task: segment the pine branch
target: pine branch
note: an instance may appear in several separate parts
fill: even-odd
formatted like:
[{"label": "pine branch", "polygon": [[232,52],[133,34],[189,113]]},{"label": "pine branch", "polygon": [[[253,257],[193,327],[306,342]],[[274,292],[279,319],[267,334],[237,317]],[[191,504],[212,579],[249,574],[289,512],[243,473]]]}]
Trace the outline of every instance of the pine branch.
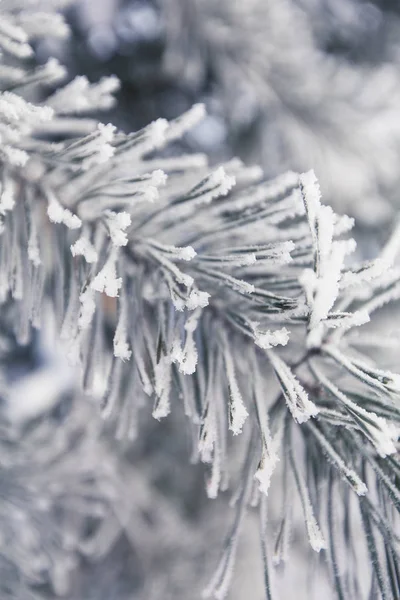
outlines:
[{"label": "pine branch", "polygon": [[[288,515],[284,515],[273,555],[266,534],[267,498],[277,486],[296,486],[311,549],[327,552],[339,598],[352,593],[352,582],[364,577],[359,565],[350,559],[347,578],[338,578],[339,539],[347,537],[342,553],[354,554],[351,528],[335,536],[333,506],[342,499],[337,475],[355,492],[354,504],[362,521],[363,542],[375,567],[371,588],[389,599],[397,587],[397,538],[394,534],[400,502],[397,458],[400,376],[384,370],[354,349],[350,331],[368,323],[372,311],[397,299],[398,272],[389,258],[349,269],[345,260],[355,247],[353,239],[343,238],[353,223],[320,203],[320,189],[314,173],[289,173],[267,183],[261,171],[234,161],[211,170],[203,158],[167,156],[168,146],[205,117],[201,104],[171,122],[159,119],[136,133],[124,134],[111,125],[98,124],[83,136],[73,132],[54,144],[48,140],[48,122],[63,131],[66,115],[111,105],[115,79],[91,85],[81,80],[70,83],[41,104],[26,100],[62,76],[64,70],[52,62],[39,70],[30,65],[30,40],[40,29],[36,21],[13,9],[4,12],[0,40],[6,58],[22,66],[3,71],[0,97],[1,171],[0,303],[18,345],[24,345],[53,318],[63,350],[77,371],[78,390],[93,399],[88,417],[86,403],[74,401],[57,434],[51,399],[36,398],[28,405],[5,398],[11,430],[2,430],[3,461],[0,478],[6,481],[6,500],[0,508],[8,529],[0,540],[1,570],[12,566],[25,587],[51,583],[57,595],[66,592],[69,573],[82,547],[97,553],[122,530],[131,533],[129,511],[119,505],[124,494],[120,476],[113,481],[114,458],[100,457],[102,420],[120,442],[131,444],[137,432],[138,412],[151,398],[154,418],[164,419],[181,399],[198,459],[210,466],[206,492],[212,499],[228,487],[229,456],[239,437],[248,440],[237,492],[237,514],[219,566],[206,594],[224,599],[229,588],[240,528],[248,506],[259,504],[267,597],[272,597],[270,555],[279,563],[286,551]],[[108,533],[83,542],[80,537],[93,514]],[[40,490],[49,479],[50,531],[44,526]],[[283,474],[275,471],[280,458],[285,466]],[[21,513],[11,506],[22,502]],[[57,519],[59,509],[67,522]],[[75,527],[70,531],[69,511]]]}]

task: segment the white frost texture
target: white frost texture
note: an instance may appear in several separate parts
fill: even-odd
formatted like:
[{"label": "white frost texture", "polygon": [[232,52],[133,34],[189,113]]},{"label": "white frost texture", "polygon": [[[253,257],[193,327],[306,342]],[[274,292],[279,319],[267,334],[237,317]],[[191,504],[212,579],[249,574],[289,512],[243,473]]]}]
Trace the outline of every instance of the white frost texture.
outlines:
[{"label": "white frost texture", "polygon": [[[249,522],[260,538],[261,555],[250,554],[263,570],[264,597],[274,600],[283,562],[290,571],[292,549],[301,548],[309,568],[324,577],[339,599],[399,598],[398,555],[400,376],[382,349],[382,339],[395,343],[392,314],[400,297],[399,226],[395,224],[386,244],[364,263],[351,233],[355,221],[323,204],[318,177],[321,169],[285,173],[271,180],[263,170],[234,159],[210,167],[206,156],[181,151],[208,112],[200,102],[173,120],[158,119],[131,133],[90,117],[114,106],[119,83],[114,75],[91,84],[83,75],[67,82],[66,69],[55,59],[36,65],[35,50],[47,30],[64,40],[69,30],[62,15],[69,2],[1,0],[0,13],[0,597],[5,600],[43,600],[47,598],[144,600],[200,598],[226,598],[236,590],[235,570]],[[232,99],[258,89],[260,128],[266,111],[276,104],[285,74],[291,79],[295,106],[305,95],[325,112],[324,93],[308,79],[311,69],[321,69],[307,42],[299,54],[287,34],[311,39],[300,0],[232,2],[232,21],[220,21],[227,4],[195,0],[199,12],[212,10],[204,52],[223,44],[224,69],[215,70]],[[129,22],[141,36],[172,8],[169,0],[161,10],[136,2]],[[272,110],[279,128],[291,123],[293,139],[304,152],[311,134],[290,118]],[[365,171],[357,183],[361,201],[380,198],[387,186],[365,181]],[[165,19],[163,68],[168,72],[176,31]],[[321,153],[333,180],[346,180],[347,169],[342,172],[323,144]],[[332,95],[342,98],[347,84],[332,66]],[[242,48],[247,60],[236,60],[243,33],[254,27],[255,34]],[[378,72],[371,82],[382,97],[389,94]],[[115,18],[115,27],[128,45],[127,22]],[[360,117],[359,128],[369,137],[376,124]],[[359,99],[367,112],[377,101],[374,93]],[[344,154],[351,170],[355,153]],[[237,71],[250,88],[237,85]],[[360,81],[351,68],[348,82]],[[111,34],[100,22],[100,35]],[[174,81],[172,66],[165,81]],[[114,2],[104,3],[112,13]]]}]

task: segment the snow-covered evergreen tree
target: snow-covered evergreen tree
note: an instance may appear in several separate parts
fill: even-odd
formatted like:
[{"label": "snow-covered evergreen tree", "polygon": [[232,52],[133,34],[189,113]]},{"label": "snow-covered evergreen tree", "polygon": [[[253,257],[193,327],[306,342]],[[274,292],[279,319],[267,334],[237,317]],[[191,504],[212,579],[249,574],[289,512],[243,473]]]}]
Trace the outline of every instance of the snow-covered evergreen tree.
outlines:
[{"label": "snow-covered evergreen tree", "polygon": [[[119,82],[112,76],[91,85],[83,76],[61,86],[65,71],[54,59],[42,66],[34,65],[32,43],[47,31],[63,37],[68,30],[58,11],[65,2],[2,2],[0,6],[1,85],[0,106],[1,229],[0,246],[1,356],[0,587],[4,598],[88,597],[187,597],[191,576],[184,561],[196,554],[196,540],[154,491],[131,456],[143,433],[140,426],[143,412],[166,423],[181,407],[187,418],[178,435],[190,435],[193,462],[205,463],[206,491],[211,499],[228,490],[233,501],[232,523],[219,563],[204,592],[206,597],[225,598],[230,586],[239,539],[247,512],[258,510],[266,598],[275,598],[275,567],[287,561],[293,520],[300,508],[311,550],[327,557],[333,588],[339,598],[399,597],[397,513],[400,506],[398,454],[400,376],[385,368],[383,355],[374,358],[371,346],[384,344],[373,335],[374,317],[400,298],[400,273],[397,265],[399,229],[395,229],[377,259],[359,264],[351,259],[356,243],[348,236],[354,221],[322,204],[319,184],[312,169],[300,174],[289,171],[269,181],[260,168],[245,166],[238,158],[211,168],[202,154],[175,155],[168,148],[206,116],[202,103],[170,122],[160,118],[133,134],[80,116],[110,108]],[[138,580],[120,590],[111,557],[116,545],[129,539],[138,564],[155,565],[160,559],[154,549],[167,554],[169,530],[182,537],[182,563],[174,565],[182,588],[167,590],[165,580],[152,584]],[[34,346],[51,334],[55,338],[54,369],[60,355],[69,360],[55,384],[44,369],[33,393],[9,373],[14,349]],[[85,560],[105,564],[106,586],[85,588]],[[265,3],[269,22],[291,15],[291,3]],[[299,53],[293,73],[293,96],[301,98],[304,84],[300,67],[308,59]],[[278,498],[282,509],[276,534],[267,514],[271,497]],[[239,2],[233,4],[243,24],[260,16]],[[225,63],[226,90],[235,86],[234,54]],[[286,37],[277,35],[263,49],[278,56]],[[244,57],[257,84],[257,51]],[[320,105],[329,118],[330,106]]]}]

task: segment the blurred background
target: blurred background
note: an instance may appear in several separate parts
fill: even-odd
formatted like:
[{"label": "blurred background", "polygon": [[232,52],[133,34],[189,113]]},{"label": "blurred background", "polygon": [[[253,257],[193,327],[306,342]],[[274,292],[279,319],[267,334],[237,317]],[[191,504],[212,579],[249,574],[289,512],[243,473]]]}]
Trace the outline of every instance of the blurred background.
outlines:
[{"label": "blurred background", "polygon": [[[91,82],[114,73],[121,81],[116,108],[98,115],[99,120],[112,122],[125,131],[136,130],[159,117],[174,118],[198,101],[206,103],[208,117],[170,151],[206,152],[212,164],[238,155],[248,164],[261,164],[267,176],[274,176],[287,170],[304,171],[313,167],[320,181],[324,202],[332,204],[337,211],[357,217],[356,235],[361,256],[369,259],[387,238],[400,207],[400,3],[394,0],[75,0],[64,10],[73,35],[64,41],[48,37],[37,42],[36,57],[43,64],[52,55],[68,66],[69,76],[86,75]],[[228,493],[213,501],[205,499],[203,467],[190,464],[190,444],[182,414],[176,409],[168,419],[159,424],[144,410],[140,415],[140,435],[133,446],[123,450],[131,483],[132,523],[130,534],[117,532],[112,549],[95,563],[83,561],[64,596],[73,600],[198,599],[218,559],[221,542],[227,533],[233,516],[227,509]],[[322,559],[311,555],[301,528],[294,526],[292,554],[288,572],[278,580],[282,599],[321,598],[328,600],[332,597]],[[238,562],[229,600],[261,600],[264,596],[257,518],[250,513],[239,547]],[[5,352],[10,363],[8,386],[17,380],[31,394],[49,370],[66,371],[62,359],[47,355],[44,342],[37,339],[23,352],[10,339]],[[63,390],[52,390],[62,406],[73,387],[73,378],[63,382]],[[280,500],[271,498],[271,520],[278,517]],[[320,559],[320,578],[308,578]]]},{"label": "blurred background", "polygon": [[398,203],[398,159],[400,155],[400,121],[398,111],[400,95],[400,7],[396,1],[336,0],[286,0],[265,2],[261,0],[129,0],[79,0],[70,5],[67,15],[75,36],[61,43],[49,38],[41,41],[37,50],[39,61],[55,54],[68,64],[71,75],[84,74],[94,81],[106,74],[116,74],[122,83],[117,110],[108,117],[124,130],[135,130],[158,117],[174,118],[199,100],[206,104],[209,117],[186,138],[186,148],[205,151],[215,162],[237,154],[247,161],[261,163],[267,174],[273,176],[287,169],[302,171],[312,167],[321,181],[325,201],[356,215],[365,226],[375,228],[390,219],[392,205]]}]

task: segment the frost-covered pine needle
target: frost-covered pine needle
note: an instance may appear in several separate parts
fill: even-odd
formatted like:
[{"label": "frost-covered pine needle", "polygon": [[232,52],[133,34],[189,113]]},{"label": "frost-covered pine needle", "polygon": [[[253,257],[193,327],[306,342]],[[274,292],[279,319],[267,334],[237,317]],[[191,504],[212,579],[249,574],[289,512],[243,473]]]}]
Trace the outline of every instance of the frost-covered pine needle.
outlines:
[{"label": "frost-covered pine needle", "polygon": [[[83,133],[72,116],[111,106],[118,83],[112,77],[91,85],[81,77],[56,90],[43,104],[34,104],[28,99],[46,96],[46,84],[60,82],[65,70],[53,61],[39,69],[25,61],[32,53],[32,42],[50,18],[18,18],[24,13],[8,4],[1,14],[0,42],[5,70],[0,71],[0,289],[1,311],[7,311],[7,326],[22,347],[52,318],[63,350],[75,366],[77,389],[93,395],[96,428],[102,418],[115,444],[132,444],[134,430],[140,436],[140,410],[160,420],[182,407],[189,421],[194,460],[200,459],[208,468],[206,488],[210,498],[229,488],[229,470],[239,470],[238,513],[207,595],[222,598],[228,594],[243,515],[261,489],[261,519],[277,485],[288,490],[288,477],[296,482],[310,544],[316,552],[332,547],[329,525],[333,520],[320,507],[342,500],[336,486],[326,486],[327,475],[340,476],[356,491],[354,504],[366,525],[359,542],[371,550],[371,530],[383,543],[395,545],[386,525],[395,526],[399,507],[397,484],[400,469],[397,458],[400,378],[355,351],[353,328],[368,326],[371,313],[400,298],[400,276],[395,264],[396,244],[391,241],[378,259],[366,265],[346,263],[356,244],[348,235],[354,222],[322,204],[318,180],[312,171],[300,175],[292,172],[267,182],[261,170],[233,161],[210,169],[204,156],[167,156],[168,144],[178,139],[204,117],[204,106],[197,105],[173,121],[159,119],[137,132],[125,134],[109,124],[92,123]],[[83,535],[95,525],[81,518],[93,504],[87,485],[101,479],[103,464],[92,451],[87,471],[78,447],[68,448],[69,437],[97,450],[97,435],[66,419],[59,438],[44,424],[44,445],[39,453],[33,452],[37,481],[29,472],[23,507],[35,544],[24,546],[22,559],[9,540],[22,534],[15,525],[19,517],[13,513],[7,536],[0,535],[0,580],[4,556],[28,590],[45,570],[57,593],[64,593],[72,576],[59,545],[70,544],[77,561]],[[70,523],[49,519],[51,543],[29,500],[32,485],[56,483],[55,491],[49,486],[50,502],[58,510],[57,486],[64,486],[64,472],[73,478],[77,468],[77,498],[68,501],[75,507],[73,541],[67,535]],[[19,481],[18,461],[29,438],[21,437],[11,453],[6,429],[1,428],[6,456],[0,471],[0,480]],[[112,507],[128,537],[132,532],[128,512],[118,510],[125,494],[119,486]],[[392,566],[376,552],[379,576],[391,578]],[[364,577],[354,561],[349,561],[349,581]],[[355,544],[346,522],[342,528],[351,557]],[[94,552],[110,548],[104,537],[90,541]],[[288,521],[286,517],[276,555],[280,558]],[[267,524],[262,522],[263,553],[267,556]],[[63,35],[63,20],[55,16],[57,35]],[[106,482],[98,498],[109,501]],[[269,587],[269,560],[265,560],[267,591]],[[290,460],[285,459],[286,441],[290,440]],[[54,465],[48,463],[51,449],[55,449]],[[49,132],[57,135],[57,144],[49,141]],[[45,465],[50,482],[39,471]],[[276,466],[283,456],[284,472]],[[10,77],[17,83],[8,89]]]}]

